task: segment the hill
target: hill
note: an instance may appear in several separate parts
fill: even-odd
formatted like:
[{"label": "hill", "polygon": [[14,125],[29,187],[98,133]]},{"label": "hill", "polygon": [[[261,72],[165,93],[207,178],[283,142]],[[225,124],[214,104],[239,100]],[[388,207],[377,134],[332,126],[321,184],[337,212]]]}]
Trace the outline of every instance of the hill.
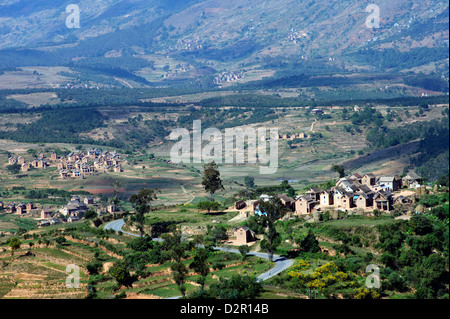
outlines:
[{"label": "hill", "polygon": [[50,67],[65,66],[85,76],[65,72],[64,75],[84,83],[89,76],[91,82],[115,86],[137,87],[155,85],[176,85],[200,78],[202,85],[214,86],[214,78],[226,72],[236,72],[244,80],[262,79],[265,75],[263,71],[280,72],[294,68],[309,73],[361,71],[434,73],[448,77],[448,3],[441,1],[421,1],[415,0],[379,1],[380,15],[380,28],[368,28],[365,23],[371,12],[366,12],[367,4],[356,0],[344,1],[287,0],[265,1],[238,0],[223,2],[214,0],[170,1],[117,0],[79,1],[81,28],[70,29],[66,27],[66,7],[71,1],[61,1],[55,5],[53,1],[11,0],[0,6],[0,31],[3,35],[0,39],[0,71],[15,67],[38,66]]}]

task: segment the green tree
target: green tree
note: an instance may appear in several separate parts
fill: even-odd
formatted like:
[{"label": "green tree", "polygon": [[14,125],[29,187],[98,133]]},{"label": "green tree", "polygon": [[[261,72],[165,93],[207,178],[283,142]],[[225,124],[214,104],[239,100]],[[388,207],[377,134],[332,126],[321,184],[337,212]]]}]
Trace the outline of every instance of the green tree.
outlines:
[{"label": "green tree", "polygon": [[239,275],[233,275],[230,279],[220,278],[220,282],[212,284],[208,292],[210,297],[214,298],[227,299],[255,299],[259,296],[263,289],[261,283],[254,277]]},{"label": "green tree", "polygon": [[203,291],[206,279],[206,278],[209,273],[209,266],[208,259],[209,255],[208,251],[204,248],[198,248],[194,251],[193,262],[188,267],[201,275],[201,277],[198,281],[198,282],[201,286],[201,288]]},{"label": "green tree", "polygon": [[186,293],[185,280],[188,273],[188,269],[182,261],[182,259],[186,257],[186,253],[189,248],[189,243],[183,241],[181,232],[177,229],[173,229],[171,234],[166,234],[164,237],[165,240],[164,245],[169,256],[169,257],[176,262],[170,267],[172,271],[173,278],[176,284],[177,284],[182,295],[184,297]]},{"label": "green tree", "polygon": [[91,209],[85,213],[84,218],[87,219],[93,219],[93,218],[97,217],[97,213],[92,209]]},{"label": "green tree", "polygon": [[21,170],[21,166],[18,164],[11,164],[13,165],[9,165],[5,168],[11,173],[14,174],[18,174]]},{"label": "green tree", "polygon": [[15,237],[12,237],[9,242],[9,246],[11,249],[11,256],[14,256],[14,252],[21,247],[21,242],[19,238]]},{"label": "green tree", "polygon": [[109,273],[118,283],[119,284],[119,288],[122,286],[131,287],[133,282],[135,281],[135,278],[131,276],[128,270],[124,264],[117,262],[111,269],[110,267]]},{"label": "green tree", "polygon": [[61,236],[60,236],[56,238],[55,241],[57,244],[62,245],[67,242],[66,238]]},{"label": "green tree", "polygon": [[300,247],[302,251],[315,253],[321,251],[319,245],[319,243],[314,234],[311,230],[309,230],[307,235],[300,243]]},{"label": "green tree", "polygon": [[255,185],[254,178],[249,176],[247,176],[244,178],[244,182],[246,187],[251,189],[255,187]]},{"label": "green tree", "polygon": [[333,171],[339,174],[340,179],[341,178],[345,177],[345,169],[343,165],[333,165],[332,167],[332,171]]},{"label": "green tree", "polygon": [[270,261],[273,261],[273,255],[275,250],[281,243],[281,235],[277,231],[275,226],[275,222],[280,218],[287,212],[287,208],[283,205],[278,197],[273,197],[266,202],[260,202],[260,209],[263,214],[258,220],[258,222],[264,229],[264,238],[261,242],[261,248],[267,251],[268,255]]},{"label": "green tree", "polygon": [[228,239],[226,228],[222,226],[215,226],[208,231],[208,237],[212,238],[213,240],[216,244],[217,245],[219,241]]},{"label": "green tree", "polygon": [[220,203],[213,201],[203,201],[197,204],[197,208],[201,210],[207,210],[209,214],[211,210],[218,210],[220,206]]},{"label": "green tree", "polygon": [[143,225],[144,227],[145,215],[146,213],[150,212],[151,207],[150,203],[157,199],[156,192],[159,190],[153,189],[149,189],[143,188],[138,194],[134,194],[130,197],[130,201],[133,205],[135,209],[136,213],[133,220],[137,222],[141,237],[144,235]]},{"label": "green tree", "polygon": [[241,247],[240,245],[238,249],[241,254],[243,262],[246,259],[247,255],[250,250],[249,246],[245,245],[241,245]]},{"label": "green tree", "polygon": [[205,164],[203,167],[204,170],[203,175],[202,184],[205,190],[209,193],[209,197],[212,202],[214,199],[214,194],[219,190],[224,190],[220,176],[220,172],[219,172],[217,164],[213,161],[213,162]]}]

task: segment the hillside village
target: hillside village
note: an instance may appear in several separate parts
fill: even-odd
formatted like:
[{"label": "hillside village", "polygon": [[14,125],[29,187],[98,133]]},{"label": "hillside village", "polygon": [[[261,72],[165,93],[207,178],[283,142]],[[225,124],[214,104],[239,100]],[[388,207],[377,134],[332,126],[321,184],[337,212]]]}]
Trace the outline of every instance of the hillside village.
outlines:
[{"label": "hillside village", "polygon": [[37,227],[43,227],[63,223],[71,223],[83,219],[88,211],[93,211],[99,218],[113,215],[117,212],[117,208],[114,202],[110,201],[106,207],[96,202],[93,196],[87,196],[81,197],[77,195],[73,195],[67,204],[60,207],[45,207],[42,205],[37,205],[31,201],[26,204],[21,202],[17,203],[12,202],[6,203],[0,201],[0,212],[22,216],[30,217],[37,221]]},{"label": "hillside village", "polygon": [[19,165],[22,172],[27,172],[33,169],[45,169],[49,167],[55,166],[58,168],[60,179],[75,178],[84,178],[90,175],[111,172],[119,173],[123,172],[122,164],[127,160],[122,159],[122,155],[116,152],[103,151],[97,148],[92,148],[85,152],[78,150],[70,153],[66,156],[59,157],[56,152],[52,152],[48,158],[42,151],[35,158],[27,162],[23,156],[13,157],[12,155],[8,160],[8,165]]},{"label": "hillside village", "polygon": [[[406,206],[415,202],[415,195],[426,191],[425,186],[421,185],[422,179],[415,172],[410,172],[402,178],[398,175],[392,176],[382,176],[378,177],[370,173],[363,175],[356,173],[350,176],[339,179],[331,189],[322,189],[318,187],[310,187],[303,195],[299,195],[294,198],[290,197],[285,194],[277,194],[281,201],[287,208],[289,217],[312,215],[315,220],[319,220],[320,214],[329,211],[335,219],[339,218],[339,212],[346,212],[367,214],[371,213],[375,210],[379,212],[392,212],[397,205]],[[260,215],[265,213],[259,210],[259,202],[268,200],[272,197],[264,193],[258,200],[242,201],[235,202],[235,208],[240,211],[242,215],[247,217],[255,214]],[[402,189],[414,189],[417,191],[410,191],[406,190],[402,192]]]},{"label": "hillside village", "polygon": [[[357,173],[337,180],[335,186],[329,189],[322,189],[318,187],[311,187],[302,194],[292,198],[285,194],[276,194],[288,211],[287,218],[294,217],[305,217],[314,221],[319,221],[323,213],[330,212],[330,218],[337,219],[342,217],[344,212],[368,215],[373,214],[374,210],[388,213],[399,207],[406,213],[411,214],[417,194],[426,192],[425,186],[421,184],[422,178],[412,171],[401,178],[399,175],[378,177],[370,173],[363,175]],[[94,198],[90,196],[79,197],[75,195],[63,207],[36,207],[33,202],[23,203],[5,203],[0,201],[0,208],[5,213],[34,217],[39,227],[43,227],[59,223],[74,222],[82,219],[89,210],[95,211],[98,216],[114,214],[118,212],[116,205],[111,201],[104,207],[94,202]],[[239,200],[231,209],[239,212],[239,218],[247,218],[251,216],[264,214],[259,208],[259,202],[268,201],[272,196],[264,194],[257,199],[247,201]],[[58,166],[66,162],[66,169],[75,161],[78,165],[86,156],[83,152],[69,153],[66,159],[59,162]],[[109,153],[102,154],[97,152],[99,158],[108,158]],[[93,158],[96,153],[88,152],[86,157]],[[245,233],[251,233],[250,229]]]}]

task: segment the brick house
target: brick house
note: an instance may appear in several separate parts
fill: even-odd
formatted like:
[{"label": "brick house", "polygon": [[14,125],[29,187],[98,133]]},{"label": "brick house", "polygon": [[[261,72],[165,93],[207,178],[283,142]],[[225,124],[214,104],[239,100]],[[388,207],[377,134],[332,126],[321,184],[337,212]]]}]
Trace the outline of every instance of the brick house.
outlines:
[{"label": "brick house", "polygon": [[31,167],[30,163],[23,163],[21,166],[21,171],[24,172],[28,172],[31,168]]},{"label": "brick house", "polygon": [[20,156],[17,158],[17,164],[20,165],[24,164],[25,162],[25,161],[24,157]]},{"label": "brick house", "polygon": [[333,191],[329,190],[323,190],[320,194],[320,205],[325,206],[332,206],[334,202],[333,199]]},{"label": "brick house", "polygon": [[27,212],[26,209],[26,205],[22,204],[24,203],[19,203],[16,207],[16,213],[19,214],[25,214]]},{"label": "brick house", "polygon": [[365,193],[361,193],[354,196],[354,203],[357,208],[361,208],[363,209],[374,206],[373,205],[373,198],[367,194]]},{"label": "brick house", "polygon": [[116,212],[116,205],[114,203],[110,203],[107,207],[107,211],[108,213],[112,213]]},{"label": "brick house", "polygon": [[234,230],[234,235],[236,238],[236,244],[243,245],[247,244],[247,243],[255,241],[255,233],[246,226],[242,226],[237,228]]},{"label": "brick house", "polygon": [[76,221],[78,221],[81,219],[77,216],[71,216],[66,220],[70,223],[72,223]]},{"label": "brick house", "polygon": [[16,212],[16,205],[12,202],[10,202],[7,207],[8,211],[12,213]]},{"label": "brick house", "polygon": [[84,199],[84,204],[89,205],[90,205],[94,204],[94,200],[93,197],[89,196],[86,196]]},{"label": "brick house", "polygon": [[318,201],[320,200],[321,189],[317,187],[312,187],[306,191],[305,194],[307,196],[311,197],[313,200]]},{"label": "brick house", "polygon": [[408,188],[416,188],[421,185],[422,181],[422,178],[415,173],[414,172],[410,172],[402,178],[402,185],[406,186]]},{"label": "brick house", "polygon": [[295,201],[294,199],[290,197],[285,194],[280,194],[276,196],[280,199],[280,200],[283,205],[287,207],[290,211],[294,211],[295,209]]},{"label": "brick house", "polygon": [[341,207],[339,208],[349,209],[353,207],[353,194],[346,191],[342,189],[336,189],[334,195],[333,199],[335,208],[336,207]]},{"label": "brick house", "polygon": [[235,209],[239,210],[245,208],[246,206],[246,202],[242,200],[238,201],[235,204]]},{"label": "brick house", "polygon": [[373,199],[374,203],[373,208],[382,211],[388,211],[392,210],[393,198],[392,194],[389,191],[381,190],[375,194]]},{"label": "brick house", "polygon": [[295,202],[295,213],[296,215],[300,215],[311,214],[314,210],[315,206],[319,204],[319,201],[315,200],[310,197],[304,196],[298,196]]},{"label": "brick house", "polygon": [[41,212],[41,219],[48,219],[52,218],[53,214],[53,211],[50,209],[42,209]]},{"label": "brick house", "polygon": [[352,175],[348,178],[351,181],[356,181],[360,183],[361,183],[363,175],[362,177],[360,174],[356,173]]},{"label": "brick house", "polygon": [[34,206],[32,202],[28,202],[30,203],[27,203],[26,208],[27,211],[31,211],[34,207]]},{"label": "brick house", "polygon": [[375,185],[376,181],[376,178],[374,174],[368,173],[370,174],[366,174],[362,177],[361,182],[362,184],[370,186]]}]

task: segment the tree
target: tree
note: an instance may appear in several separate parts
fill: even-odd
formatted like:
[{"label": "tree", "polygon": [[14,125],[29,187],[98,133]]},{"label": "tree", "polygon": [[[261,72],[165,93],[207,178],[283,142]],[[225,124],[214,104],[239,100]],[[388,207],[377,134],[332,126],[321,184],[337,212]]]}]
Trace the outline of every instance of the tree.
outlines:
[{"label": "tree", "polygon": [[208,232],[208,237],[212,237],[216,244],[220,241],[223,240],[227,240],[228,238],[227,232],[225,227],[221,226],[215,226],[209,231]]},{"label": "tree", "polygon": [[119,288],[122,286],[131,287],[133,282],[134,282],[134,279],[130,274],[125,265],[124,265],[120,263],[116,263],[109,271],[109,272],[114,279],[118,282],[119,286]]},{"label": "tree", "polygon": [[8,166],[7,165],[6,169],[13,174],[18,174],[20,172],[21,168],[22,167],[18,164],[13,164]]},{"label": "tree", "polygon": [[186,252],[189,248],[189,243],[183,242],[181,233],[178,229],[173,229],[172,234],[164,236],[165,241],[164,244],[165,247],[168,252],[170,258],[172,258],[175,262],[171,267],[173,278],[175,282],[178,286],[183,297],[184,297],[186,292],[186,288],[184,284],[186,277],[188,273],[188,269],[182,261],[182,259],[186,256]]},{"label": "tree", "polygon": [[431,222],[426,216],[422,215],[415,215],[410,219],[409,223],[413,231],[418,235],[425,235],[432,232],[433,230],[432,224]]},{"label": "tree", "polygon": [[218,210],[220,206],[220,203],[213,201],[204,201],[197,204],[197,208],[201,210],[207,210],[209,214],[211,210]]},{"label": "tree", "polygon": [[341,178],[345,177],[345,169],[343,165],[333,165],[332,167],[332,171],[333,171],[339,174],[340,179]]},{"label": "tree", "polygon": [[201,277],[198,281],[198,282],[201,286],[201,288],[203,291],[206,279],[206,278],[209,273],[209,265],[208,260],[207,260],[209,256],[208,251],[204,248],[197,248],[194,253],[193,260],[193,262],[188,267],[201,275]]},{"label": "tree", "polygon": [[84,218],[87,219],[92,219],[96,217],[97,217],[97,213],[92,209],[89,210],[89,211],[85,213]]},{"label": "tree", "polygon": [[21,242],[19,238],[15,237],[12,237],[9,242],[9,246],[11,249],[11,256],[15,256],[14,255],[15,250],[19,249],[21,245]]},{"label": "tree", "polygon": [[143,227],[145,219],[145,214],[149,212],[151,208],[150,204],[153,200],[157,199],[156,192],[159,190],[155,189],[149,189],[143,188],[138,194],[134,194],[130,197],[130,201],[133,205],[135,209],[136,213],[133,220],[137,222],[141,237],[144,235]]},{"label": "tree", "polygon": [[241,247],[240,245],[238,249],[241,254],[243,262],[246,259],[247,255],[250,250],[250,248],[246,245],[241,245]]},{"label": "tree", "polygon": [[246,176],[244,179],[245,186],[250,189],[255,187],[255,185],[254,178],[252,177]]},{"label": "tree", "polygon": [[203,166],[204,170],[203,175],[202,184],[204,188],[209,194],[210,195],[210,199],[212,202],[214,198],[214,194],[219,190],[224,190],[220,176],[220,172],[219,172],[217,164],[213,161],[213,162],[206,164]]},{"label": "tree", "polygon": [[310,229],[306,237],[300,242],[300,246],[302,251],[315,253],[321,251],[319,245],[319,244],[314,234]]},{"label": "tree", "polygon": [[62,245],[67,242],[66,238],[61,236],[60,236],[56,238],[55,241],[57,244]]},{"label": "tree", "polygon": [[151,237],[149,236],[142,236],[144,237],[139,237],[127,243],[127,247],[132,249],[133,251],[140,252],[145,252],[153,248],[154,243]]},{"label": "tree", "polygon": [[261,242],[261,248],[268,252],[269,261],[273,261],[273,256],[274,252],[281,242],[281,235],[277,231],[275,226],[275,222],[280,218],[287,212],[287,208],[283,205],[278,197],[272,197],[269,201],[260,203],[260,209],[263,214],[258,220],[261,226],[265,228],[264,233],[265,238]]},{"label": "tree", "polygon": [[213,298],[228,299],[256,299],[262,291],[262,284],[254,277],[239,275],[233,275],[230,279],[220,278],[220,282],[212,284],[208,292],[209,296]]},{"label": "tree", "polygon": [[291,186],[287,180],[283,180],[280,185],[280,188],[287,192],[287,195],[291,197],[295,197],[295,191],[293,187]]},{"label": "tree", "polygon": [[116,207],[118,206],[119,202],[118,195],[119,197],[119,191],[122,185],[119,181],[118,182],[117,180],[113,182],[112,185],[114,188],[114,193],[113,197],[110,202]]}]

